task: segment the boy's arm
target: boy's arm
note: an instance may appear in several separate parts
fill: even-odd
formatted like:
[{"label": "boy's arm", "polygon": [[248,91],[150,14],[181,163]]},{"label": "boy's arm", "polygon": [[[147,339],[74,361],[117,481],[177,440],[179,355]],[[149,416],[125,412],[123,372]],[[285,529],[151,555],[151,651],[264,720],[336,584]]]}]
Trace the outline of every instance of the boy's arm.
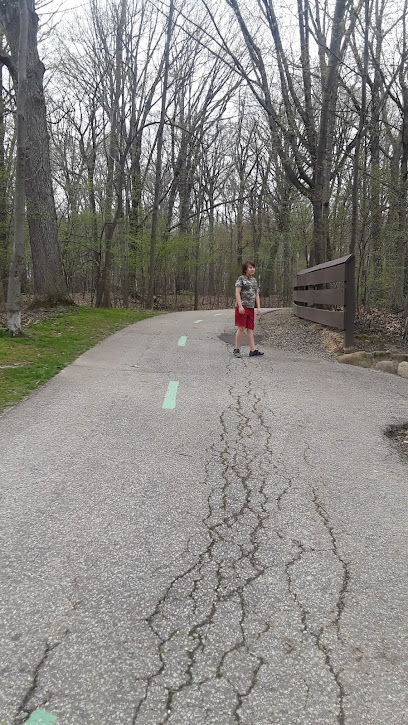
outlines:
[{"label": "boy's arm", "polygon": [[238,286],[236,286],[235,289],[235,295],[239,310],[240,314],[243,314],[244,309],[242,304],[241,295],[241,288]]},{"label": "boy's arm", "polygon": [[257,316],[258,314],[258,317],[261,313],[260,312],[260,296],[258,291],[256,294]]}]

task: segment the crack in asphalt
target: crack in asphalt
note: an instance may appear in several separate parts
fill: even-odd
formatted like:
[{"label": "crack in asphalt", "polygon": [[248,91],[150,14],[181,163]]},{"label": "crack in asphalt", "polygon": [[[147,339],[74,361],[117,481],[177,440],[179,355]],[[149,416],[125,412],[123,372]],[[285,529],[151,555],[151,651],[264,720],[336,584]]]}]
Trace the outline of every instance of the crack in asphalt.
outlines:
[{"label": "crack in asphalt", "polygon": [[297,545],[299,550],[293,558],[288,561],[285,567],[285,571],[288,582],[288,591],[293,598],[299,610],[302,627],[302,635],[308,631],[307,618],[308,611],[304,609],[293,585],[290,569],[298,562],[300,562],[305,552],[305,548],[301,541],[291,541]]},{"label": "crack in asphalt", "polygon": [[[290,572],[291,568],[301,561],[307,550],[300,541],[291,540],[298,548],[298,552],[287,563],[285,569],[288,582],[288,589],[299,610],[302,627],[302,640],[305,634],[309,634],[313,638],[318,649],[324,657],[324,661],[326,666],[334,680],[339,694],[338,700],[339,704],[339,711],[337,717],[338,725],[345,725],[345,716],[344,705],[345,689],[341,681],[340,672],[335,670],[332,659],[330,648],[322,642],[322,637],[324,633],[324,626],[317,633],[311,629],[308,623],[308,616],[312,613],[301,604],[301,599],[294,586]],[[329,523],[327,514],[318,502],[316,496],[315,490],[313,489],[314,502],[323,521],[325,526],[328,530],[333,544],[333,551],[342,565],[344,570],[343,581],[336,604],[337,613],[334,623],[338,639],[340,635],[340,619],[345,606],[344,599],[350,577],[346,563],[342,560],[338,554],[333,530]]]},{"label": "crack in asphalt", "polygon": [[[214,677],[226,681],[234,694],[235,702],[232,715],[237,723],[241,723],[240,710],[244,701],[255,688],[259,672],[265,659],[250,652],[246,639],[244,625],[246,614],[245,589],[266,572],[257,558],[259,533],[270,514],[266,508],[268,501],[265,491],[266,479],[260,476],[256,482],[251,468],[252,460],[247,454],[242,461],[242,452],[247,453],[247,441],[251,441],[253,434],[252,426],[254,417],[265,435],[265,452],[272,459],[271,441],[272,432],[256,409],[261,399],[252,393],[250,381],[245,390],[245,401],[251,400],[250,410],[246,413],[242,394],[235,394],[232,385],[229,391],[232,402],[220,417],[220,440],[212,445],[206,473],[208,483],[211,478],[210,463],[217,462],[220,473],[217,483],[212,485],[208,497],[208,513],[204,520],[209,537],[208,545],[191,566],[173,580],[146,621],[158,644],[159,665],[145,681],[144,693],[134,710],[133,723],[145,721],[144,709],[156,682],[165,679],[168,647],[172,639],[180,633],[180,626],[166,636],[167,618],[166,609],[173,597],[177,598],[179,588],[184,589],[185,602],[194,604],[189,609],[190,620],[194,620],[184,638],[187,660],[181,680],[177,686],[163,686],[167,692],[163,715],[155,714],[161,725],[165,725],[173,715],[175,698],[193,684],[199,688]],[[213,676],[199,676],[198,659],[205,654],[208,632],[214,624],[219,608],[230,601],[239,609],[238,631],[235,642],[219,654]],[[252,664],[249,680],[244,688],[234,685],[225,669],[227,658],[242,652],[249,656]],[[202,592],[209,584],[210,600],[202,603]],[[235,433],[235,444],[230,444],[231,432]],[[228,556],[228,548],[231,544],[235,554]]]},{"label": "crack in asphalt", "polygon": [[333,528],[330,523],[329,516],[322,503],[318,498],[316,491],[312,488],[313,494],[313,502],[319,515],[323,521],[326,528],[330,536],[333,553],[340,563],[343,570],[343,576],[342,585],[339,591],[338,599],[336,603],[337,615],[335,620],[335,624],[338,637],[340,637],[340,620],[345,607],[345,598],[350,580],[349,564],[343,560],[338,551],[337,540]]},{"label": "crack in asphalt", "polygon": [[47,640],[43,655],[41,659],[36,666],[32,674],[32,680],[30,685],[23,697],[17,711],[14,721],[14,725],[20,725],[27,720],[27,719],[36,708],[30,708],[29,703],[37,691],[39,674],[46,663],[50,655],[56,648],[60,646],[66,637],[70,634],[70,630],[68,628],[63,634],[61,640],[51,645]]},{"label": "crack in asphalt", "polygon": [[[255,689],[266,660],[260,652],[255,652],[246,632],[247,596],[250,587],[269,570],[262,560],[260,538],[266,522],[273,514],[276,519],[270,530],[275,533],[280,546],[296,547],[295,552],[282,562],[288,595],[295,604],[300,618],[302,642],[307,636],[322,656],[322,663],[332,679],[338,692],[338,713],[334,715],[340,725],[345,725],[344,699],[345,692],[339,672],[335,670],[331,649],[322,639],[327,627],[334,626],[340,643],[340,627],[350,576],[348,564],[339,556],[335,532],[316,488],[307,486],[308,495],[329,538],[331,551],[341,565],[343,573],[337,597],[334,622],[313,629],[310,624],[311,613],[302,602],[302,592],[297,590],[293,575],[294,566],[303,566],[304,555],[316,552],[314,548],[306,545],[299,539],[289,537],[284,528],[284,500],[294,492],[294,474],[288,470],[282,451],[278,454],[272,447],[273,432],[261,409],[261,398],[254,392],[252,379],[229,387],[230,404],[219,417],[220,435],[209,451],[205,481],[209,487],[207,502],[208,511],[203,521],[208,537],[207,544],[189,567],[173,579],[145,622],[156,640],[158,663],[150,675],[138,679],[145,689],[135,707],[132,725],[163,725],[180,722],[180,709],[189,690],[192,697],[206,697],[204,688],[222,681],[228,688],[229,717],[236,723],[242,723],[242,707]],[[230,641],[220,642],[212,640],[225,607],[229,607]],[[273,622],[259,622],[256,637],[260,637],[273,628]],[[287,637],[283,637],[288,656],[297,648]],[[255,435],[262,436],[261,454],[253,445]],[[311,685],[304,676],[306,700],[311,697]],[[303,458],[308,465],[312,465],[309,451],[304,451]],[[243,662],[243,679],[236,672],[239,662]],[[228,640],[228,633],[223,632],[221,639]]]},{"label": "crack in asphalt", "polygon": [[[346,719],[344,707],[345,689],[340,676],[340,671],[335,671],[330,648],[321,641],[324,633],[324,626],[317,633],[309,627],[308,620],[309,611],[304,607],[292,581],[290,570],[300,561],[307,551],[301,541],[292,539],[292,543],[297,545],[298,551],[286,564],[285,570],[288,581],[288,589],[299,610],[302,626],[302,638],[305,633],[310,634],[315,641],[317,647],[324,657],[325,664],[335,682],[338,692],[339,709],[337,719],[339,725],[345,725]],[[337,544],[337,540],[334,529],[330,521],[329,515],[318,495],[316,489],[311,486],[312,502],[323,525],[329,536],[331,551],[341,566],[343,572],[341,584],[335,605],[336,611],[336,616],[333,622],[338,640],[343,642],[340,631],[341,619],[345,606],[345,597],[348,590],[350,579],[349,565],[340,555]],[[311,460],[306,455],[306,451],[311,452],[307,443],[303,452],[303,458],[308,465],[312,465]]]},{"label": "crack in asphalt", "polygon": [[[340,622],[345,606],[345,598],[350,580],[350,575],[349,566],[340,555],[338,550],[336,538],[333,527],[330,523],[329,516],[322,503],[318,498],[317,493],[313,487],[313,502],[320,517],[323,521],[325,527],[329,533],[333,553],[342,566],[343,572],[342,586],[339,590],[336,606],[337,614],[334,622],[338,639],[340,639]],[[333,675],[339,690],[339,708],[338,721],[339,725],[344,725],[345,721],[344,700],[345,690],[340,677],[340,673],[335,671],[331,660],[329,648],[322,645],[320,641],[321,633],[319,636],[319,645],[325,655],[326,663]]]}]

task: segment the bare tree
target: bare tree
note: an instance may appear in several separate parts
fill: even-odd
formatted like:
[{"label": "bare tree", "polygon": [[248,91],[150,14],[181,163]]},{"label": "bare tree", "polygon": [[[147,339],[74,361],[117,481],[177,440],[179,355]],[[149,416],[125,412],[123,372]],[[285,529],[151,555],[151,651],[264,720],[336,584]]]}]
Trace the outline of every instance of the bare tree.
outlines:
[{"label": "bare tree", "polygon": [[[0,306],[4,305],[5,297],[5,287],[7,283],[7,274],[6,270],[7,264],[7,252],[9,235],[8,232],[8,221],[7,176],[5,142],[6,127],[5,116],[5,104],[3,86],[3,67],[0,62]],[[3,52],[4,37],[0,30],[0,52]]]},{"label": "bare tree", "polygon": [[[255,32],[263,32],[256,28],[251,29],[251,19],[249,9],[243,0],[226,0],[236,19],[249,56],[250,69],[242,58],[224,38],[213,14],[207,6],[219,36],[220,45],[227,48],[235,68],[246,80],[256,99],[267,114],[272,140],[276,146],[284,169],[290,181],[313,205],[314,235],[313,261],[317,264],[330,255],[328,225],[332,168],[340,68],[345,55],[358,10],[353,8],[351,0],[336,0],[333,11],[329,39],[329,14],[326,5],[321,18],[320,6],[316,2],[314,14],[308,0],[298,0],[298,28],[300,48],[300,73],[298,73],[297,64],[285,48],[282,40],[279,20],[272,0],[257,0],[257,8],[263,23],[262,27],[267,29],[274,45],[276,63],[285,118],[283,119],[279,102],[275,100],[271,82],[270,59],[255,38]],[[311,43],[314,38],[318,55],[318,64],[314,63]],[[282,131],[286,143],[282,143]]]},{"label": "bare tree", "polygon": [[[27,0],[28,14],[27,87],[26,116],[27,140],[26,164],[27,188],[27,215],[34,273],[34,291],[37,298],[52,303],[69,301],[62,269],[58,239],[57,224],[51,174],[49,140],[43,84],[44,66],[39,57],[37,46],[38,17],[35,11],[34,0]],[[20,22],[18,4],[7,0],[0,0],[0,23],[5,33],[11,54],[1,53],[0,60],[8,68],[16,87],[18,80],[17,66],[20,31]]]},{"label": "bare tree", "polygon": [[[125,301],[129,296],[129,286],[134,276],[129,270],[130,258],[134,260],[145,213],[143,198],[146,182],[142,161],[143,139],[147,128],[155,126],[152,111],[158,100],[158,92],[163,70],[162,38],[159,12],[148,5],[121,0],[120,4],[111,1],[104,6],[97,2],[91,4],[90,12],[77,19],[78,33],[70,37],[75,43],[73,47],[65,46],[63,38],[55,62],[57,69],[55,79],[61,80],[60,87],[64,84],[63,78],[68,74],[73,78],[67,93],[58,92],[58,105],[68,116],[78,143],[83,162],[83,171],[87,176],[88,206],[91,212],[97,306],[109,306],[113,300],[111,292],[113,279],[121,286]],[[65,178],[60,161],[58,167],[58,183],[65,187],[69,182]],[[62,148],[65,119],[56,143]]]},{"label": "bare tree", "polygon": [[404,308],[403,338],[408,342],[408,238],[407,227],[408,211],[407,207],[408,201],[408,87],[407,79],[408,67],[408,0],[404,0],[403,13],[401,23],[402,28],[401,51],[400,61],[397,71],[399,86],[399,91],[390,94],[395,103],[400,115],[400,124],[396,154],[399,164],[396,187],[397,227],[395,256],[396,260],[396,274],[393,292],[393,304],[397,309]]},{"label": "bare tree", "polygon": [[21,312],[20,307],[21,285],[21,274],[24,249],[25,192],[26,180],[26,166],[25,162],[26,150],[26,120],[25,115],[27,80],[28,27],[28,13],[27,0],[19,0],[20,22],[18,65],[17,117],[16,121],[17,133],[17,157],[15,187],[14,216],[14,239],[8,284],[7,307],[7,329],[13,337],[22,334],[21,327]]},{"label": "bare tree", "polygon": [[162,157],[164,130],[166,115],[168,83],[170,62],[170,45],[173,29],[174,0],[170,0],[169,10],[167,22],[166,40],[164,54],[164,66],[160,117],[157,134],[157,145],[155,179],[150,241],[149,268],[149,273],[147,299],[147,306],[153,308],[155,264],[156,247],[158,232],[159,209],[161,193]]},{"label": "bare tree", "polygon": [[408,245],[407,224],[408,212],[407,208],[408,180],[408,85],[407,81],[408,65],[408,40],[407,36],[408,10],[408,2],[405,0],[403,18],[403,35],[402,58],[399,70],[399,79],[401,90],[401,101],[398,105],[401,115],[401,154],[399,180],[398,207],[398,230],[397,253],[397,268],[399,272],[397,277],[395,299],[397,306],[402,304],[404,308],[403,338],[408,342]]},{"label": "bare tree", "polygon": [[367,86],[369,51],[368,43],[369,23],[369,0],[364,0],[364,38],[363,63],[359,62],[357,53],[355,53],[360,69],[362,80],[361,102],[356,104],[359,111],[359,123],[354,152],[353,163],[353,181],[352,204],[351,236],[349,249],[350,253],[355,254],[357,241],[358,214],[359,172],[361,142],[365,129],[366,123],[367,101]]},{"label": "bare tree", "polygon": [[117,167],[119,152],[118,146],[119,138],[120,109],[119,104],[123,90],[122,69],[123,38],[126,15],[126,0],[121,0],[119,7],[116,28],[114,64],[112,82],[112,96],[109,123],[109,137],[107,157],[107,168],[104,233],[105,245],[105,261],[102,273],[100,288],[97,292],[96,306],[111,307],[112,244],[114,231],[121,211],[122,190],[118,187],[116,191],[119,203],[116,207],[116,212],[113,211],[113,203],[115,188],[115,168]]},{"label": "bare tree", "polygon": [[216,214],[218,208],[224,198],[224,189],[227,178],[232,171],[229,154],[230,140],[225,131],[222,119],[218,119],[213,129],[206,134],[205,143],[202,156],[201,165],[202,182],[207,216],[208,258],[208,292],[210,296],[214,296],[216,292],[220,293],[220,286],[216,278],[216,268],[217,258],[222,261],[222,255],[217,247],[216,234],[217,221]]},{"label": "bare tree", "polygon": [[238,118],[233,146],[232,156],[235,169],[235,179],[236,179],[234,207],[236,212],[236,222],[237,250],[236,263],[238,269],[242,267],[244,250],[246,245],[244,239],[244,220],[245,198],[248,192],[248,180],[255,166],[256,162],[253,145],[254,136],[256,132],[256,123],[252,119],[245,124],[245,119],[247,112],[244,99],[239,99]]}]

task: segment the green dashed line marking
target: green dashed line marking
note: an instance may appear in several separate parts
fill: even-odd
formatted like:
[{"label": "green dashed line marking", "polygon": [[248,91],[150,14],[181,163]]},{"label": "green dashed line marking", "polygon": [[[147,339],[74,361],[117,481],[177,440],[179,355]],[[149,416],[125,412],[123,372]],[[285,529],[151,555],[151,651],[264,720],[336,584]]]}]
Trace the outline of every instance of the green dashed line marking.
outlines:
[{"label": "green dashed line marking", "polygon": [[185,346],[186,344],[187,336],[181,336],[178,341],[178,346]]},{"label": "green dashed line marking", "polygon": [[202,322],[204,320],[200,319],[195,321],[194,320],[194,324],[197,324]]},{"label": "green dashed line marking", "polygon": [[179,383],[178,381],[170,381],[168,387],[162,408],[166,410],[174,409],[176,405],[176,400],[177,390]]},{"label": "green dashed line marking", "polygon": [[41,710],[35,710],[31,715],[28,721],[27,720],[27,725],[53,725],[56,721],[56,717],[51,714]]}]

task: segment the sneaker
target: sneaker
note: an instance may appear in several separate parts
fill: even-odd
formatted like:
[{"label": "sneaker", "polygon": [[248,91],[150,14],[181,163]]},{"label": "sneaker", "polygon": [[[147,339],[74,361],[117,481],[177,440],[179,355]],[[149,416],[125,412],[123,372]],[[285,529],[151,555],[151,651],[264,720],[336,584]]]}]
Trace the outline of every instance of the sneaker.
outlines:
[{"label": "sneaker", "polygon": [[240,349],[234,349],[233,352],[234,357],[238,358],[242,358],[241,357]]},{"label": "sneaker", "polygon": [[264,352],[262,352],[257,349],[253,350],[255,351],[250,351],[249,354],[250,357],[256,356],[260,356],[264,355]]}]

